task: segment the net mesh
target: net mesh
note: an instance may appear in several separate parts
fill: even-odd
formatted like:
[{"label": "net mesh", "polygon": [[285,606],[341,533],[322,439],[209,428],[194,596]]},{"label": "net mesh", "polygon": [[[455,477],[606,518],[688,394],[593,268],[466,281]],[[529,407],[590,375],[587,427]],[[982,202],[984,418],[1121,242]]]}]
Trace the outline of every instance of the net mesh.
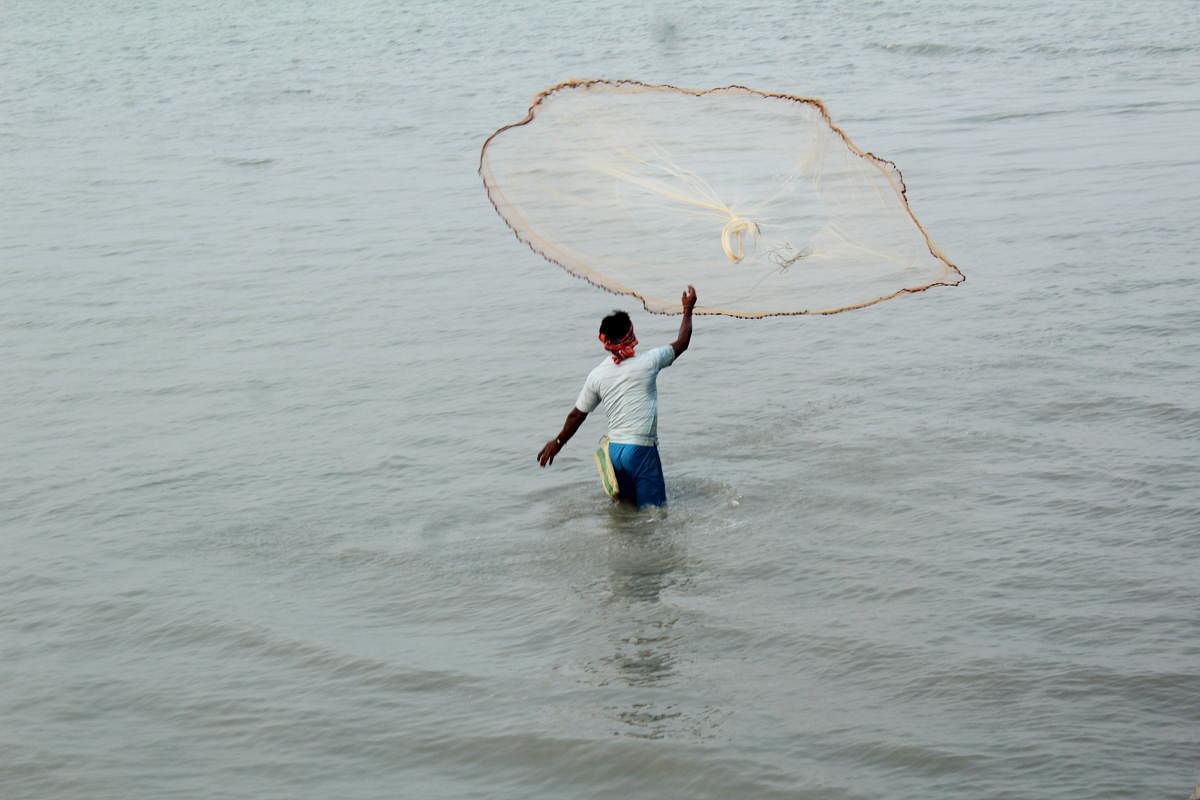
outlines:
[{"label": "net mesh", "polygon": [[483,145],[479,169],[492,204],[520,240],[546,259],[608,291],[637,297],[651,313],[679,313],[682,286],[696,284],[701,302],[695,312],[743,317],[836,313],[963,280],[963,274],[939,251],[908,207],[903,180],[895,165],[858,148],[832,121],[820,100],[761,92],[738,86],[699,91],[628,81],[591,80],[562,83],[537,95],[524,119],[495,131]]}]

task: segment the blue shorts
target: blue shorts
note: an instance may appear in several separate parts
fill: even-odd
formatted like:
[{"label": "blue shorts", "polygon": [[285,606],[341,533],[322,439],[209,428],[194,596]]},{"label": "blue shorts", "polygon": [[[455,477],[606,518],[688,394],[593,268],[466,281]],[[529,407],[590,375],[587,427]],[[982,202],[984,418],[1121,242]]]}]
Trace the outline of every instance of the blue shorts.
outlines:
[{"label": "blue shorts", "polygon": [[609,443],[609,455],[617,480],[621,499],[633,502],[639,507],[654,506],[665,506],[667,502],[665,484],[657,447],[626,444]]}]

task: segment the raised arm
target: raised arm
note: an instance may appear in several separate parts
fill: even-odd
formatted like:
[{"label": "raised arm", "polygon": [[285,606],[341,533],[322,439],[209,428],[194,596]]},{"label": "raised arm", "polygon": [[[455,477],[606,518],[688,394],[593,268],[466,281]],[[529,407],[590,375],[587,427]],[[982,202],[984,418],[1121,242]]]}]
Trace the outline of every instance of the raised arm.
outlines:
[{"label": "raised arm", "polygon": [[577,431],[587,417],[587,413],[573,407],[567,416],[562,429],[556,437],[548,441],[538,454],[537,459],[541,467],[545,467],[553,462],[554,458],[565,444]]},{"label": "raised arm", "polygon": [[695,290],[692,285],[688,285],[687,289],[682,296],[683,315],[677,339],[671,344],[676,358],[683,354],[689,347],[692,334],[692,314],[697,299]]}]

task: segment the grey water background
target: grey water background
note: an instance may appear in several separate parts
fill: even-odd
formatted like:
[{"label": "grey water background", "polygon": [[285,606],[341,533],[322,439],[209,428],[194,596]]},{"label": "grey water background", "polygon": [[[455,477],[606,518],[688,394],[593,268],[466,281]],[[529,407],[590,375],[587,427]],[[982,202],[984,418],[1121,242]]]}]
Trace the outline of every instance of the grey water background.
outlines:
[{"label": "grey water background", "polygon": [[[1200,434],[1197,218],[1200,213],[1200,15],[1194,2],[812,2],[694,3],[82,2],[4,0],[0,12],[0,798],[584,798],[975,798],[1184,797],[1200,776]],[[612,510],[600,495],[589,453],[604,427],[598,414],[546,472],[534,464],[599,355],[593,332],[609,308],[630,307],[645,345],[673,339],[677,318],[650,316],[547,265],[512,237],[487,202],[475,171],[483,137],[521,116],[534,92],[566,78],[598,76],[703,87],[733,83],[819,97],[858,144],[899,164],[915,211],[968,283],[829,318],[697,319],[692,350],[660,378],[660,433],[672,507],[664,516]]]}]

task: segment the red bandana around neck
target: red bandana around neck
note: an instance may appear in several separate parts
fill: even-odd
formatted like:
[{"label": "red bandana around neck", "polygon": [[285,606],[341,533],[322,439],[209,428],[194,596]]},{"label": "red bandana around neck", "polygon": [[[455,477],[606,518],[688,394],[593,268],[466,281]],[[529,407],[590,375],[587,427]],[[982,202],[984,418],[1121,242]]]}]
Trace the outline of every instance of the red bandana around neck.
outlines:
[{"label": "red bandana around neck", "polygon": [[620,341],[613,343],[601,332],[598,337],[606,350],[612,353],[613,363],[619,364],[626,359],[631,358],[635,355],[635,351],[638,341],[631,326],[629,331]]}]

